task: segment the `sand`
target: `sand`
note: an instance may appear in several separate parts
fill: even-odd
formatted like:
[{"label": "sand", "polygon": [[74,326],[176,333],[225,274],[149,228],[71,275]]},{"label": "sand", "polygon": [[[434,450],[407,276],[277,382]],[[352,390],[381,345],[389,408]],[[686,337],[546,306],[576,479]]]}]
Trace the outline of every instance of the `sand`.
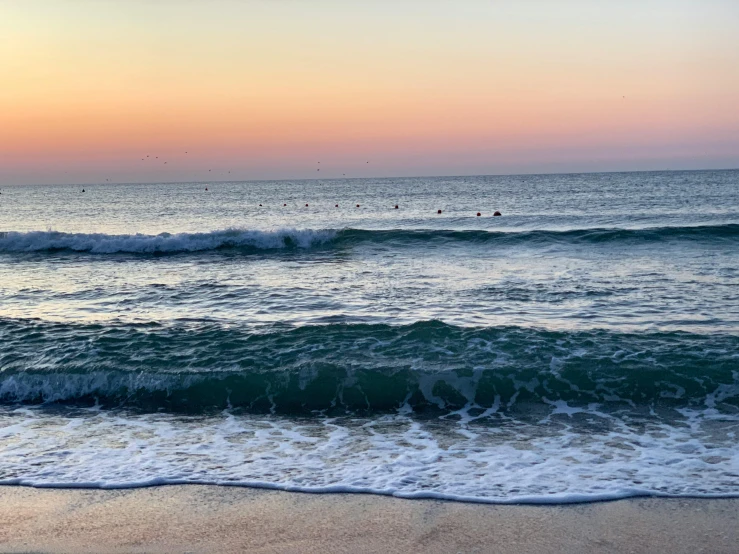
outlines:
[{"label": "sand", "polygon": [[21,487],[0,487],[0,552],[100,553],[242,553],[314,553],[353,552],[470,553],[496,552],[515,553],[667,552],[671,554],[703,552],[718,553],[739,552],[739,499],[635,499],[588,504],[549,506],[503,506],[345,494],[309,494],[242,488],[192,485],[122,490],[36,489]]}]

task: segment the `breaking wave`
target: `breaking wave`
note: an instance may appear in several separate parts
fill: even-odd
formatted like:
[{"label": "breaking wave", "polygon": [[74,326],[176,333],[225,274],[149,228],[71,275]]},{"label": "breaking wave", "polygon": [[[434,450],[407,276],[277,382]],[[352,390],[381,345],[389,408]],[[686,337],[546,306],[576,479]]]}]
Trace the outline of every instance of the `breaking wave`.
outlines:
[{"label": "breaking wave", "polygon": [[133,254],[170,254],[224,250],[258,251],[284,249],[306,249],[322,245],[349,246],[365,243],[391,243],[395,245],[421,243],[492,243],[504,245],[531,244],[564,244],[635,243],[685,240],[694,241],[724,241],[739,242],[739,223],[707,226],[663,227],[640,229],[579,229],[563,231],[534,230],[528,231],[432,230],[288,229],[265,231],[258,230],[230,229],[198,233],[164,233],[157,235],[136,234],[68,233],[53,231],[16,232],[12,231],[0,233],[0,252],[8,253],[69,251],[96,254],[128,253]]},{"label": "breaking wave", "polygon": [[291,248],[307,248],[333,240],[336,236],[336,232],[331,230],[308,230],[286,229],[270,231],[229,229],[227,230],[198,233],[186,233],[150,235],[141,234],[115,235],[99,233],[66,233],[53,231],[17,232],[0,233],[0,252],[53,252],[62,251],[85,252],[96,254],[131,253],[140,254],[169,254],[208,251],[226,249],[265,250]]},{"label": "breaking wave", "polygon": [[614,409],[671,408],[718,409],[727,413],[739,413],[739,337],[728,335],[697,335],[681,332],[631,334],[603,331],[558,332],[519,327],[464,328],[429,320],[405,326],[332,324],[300,327],[276,326],[259,331],[202,323],[187,326],[137,325],[73,325],[24,320],[0,320],[0,401],[13,404],[65,403],[196,413],[216,409],[237,408],[256,413],[371,413],[401,410],[424,411],[552,409],[600,404]]}]

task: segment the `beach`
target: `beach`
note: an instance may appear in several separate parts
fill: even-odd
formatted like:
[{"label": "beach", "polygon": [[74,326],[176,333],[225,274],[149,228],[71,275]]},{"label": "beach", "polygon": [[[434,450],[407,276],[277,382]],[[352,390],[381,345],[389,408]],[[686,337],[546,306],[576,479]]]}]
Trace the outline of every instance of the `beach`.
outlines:
[{"label": "beach", "polygon": [[364,494],[309,494],[236,487],[184,485],[116,490],[68,489],[41,489],[25,487],[0,487],[0,552],[97,553],[166,553],[185,552],[236,553],[389,552],[468,553],[499,552],[569,553],[609,552],[736,553],[739,542],[739,499],[638,498],[607,502],[563,505],[498,505],[425,500],[411,500]]},{"label": "beach", "polygon": [[0,553],[384,553],[739,553],[739,83],[739,0],[628,2],[413,2],[139,1],[72,2],[25,0],[0,2],[0,67],[5,68],[0,104]]},{"label": "beach", "polygon": [[0,552],[701,552],[737,552],[739,485],[739,206],[737,170],[563,175],[361,179],[209,183],[161,183],[87,186],[84,196],[71,186],[16,186],[3,190],[0,228]]}]

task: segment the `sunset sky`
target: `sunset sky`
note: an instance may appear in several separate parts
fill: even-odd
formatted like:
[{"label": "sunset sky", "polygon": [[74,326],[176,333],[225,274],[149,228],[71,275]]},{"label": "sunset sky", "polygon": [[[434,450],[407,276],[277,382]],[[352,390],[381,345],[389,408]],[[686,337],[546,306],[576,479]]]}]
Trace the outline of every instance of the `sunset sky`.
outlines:
[{"label": "sunset sky", "polygon": [[553,1],[348,1],[0,0],[0,184],[183,181],[360,176],[440,175],[739,167],[739,2],[735,0]]}]

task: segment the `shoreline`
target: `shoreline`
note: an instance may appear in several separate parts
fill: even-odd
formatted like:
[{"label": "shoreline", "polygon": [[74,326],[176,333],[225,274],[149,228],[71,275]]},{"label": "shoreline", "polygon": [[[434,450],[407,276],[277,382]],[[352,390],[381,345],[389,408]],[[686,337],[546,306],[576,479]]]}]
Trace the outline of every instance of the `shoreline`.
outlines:
[{"label": "shoreline", "polygon": [[592,504],[644,499],[693,500],[739,500],[739,493],[690,495],[679,495],[646,491],[642,492],[630,492],[617,495],[606,493],[598,495],[569,493],[541,496],[527,496],[515,497],[509,500],[493,499],[425,492],[403,493],[352,487],[341,485],[318,487],[302,487],[256,482],[225,482],[205,480],[194,481],[184,480],[163,480],[158,478],[149,481],[137,482],[130,484],[106,484],[98,482],[35,484],[25,480],[0,480],[0,498],[5,488],[22,488],[43,490],[104,491],[124,491],[154,488],[181,487],[204,487],[250,489],[297,494],[342,496],[346,495],[373,496],[415,501],[433,501],[480,505],[505,506],[563,506]]},{"label": "shoreline", "polygon": [[41,488],[14,485],[0,486],[0,552],[96,553],[243,552],[513,552],[668,552],[672,554],[684,552],[734,553],[739,540],[739,498],[684,498],[646,497],[568,504],[489,504],[427,499],[407,499],[372,494],[291,492],[262,488],[187,484],[121,489]]}]

